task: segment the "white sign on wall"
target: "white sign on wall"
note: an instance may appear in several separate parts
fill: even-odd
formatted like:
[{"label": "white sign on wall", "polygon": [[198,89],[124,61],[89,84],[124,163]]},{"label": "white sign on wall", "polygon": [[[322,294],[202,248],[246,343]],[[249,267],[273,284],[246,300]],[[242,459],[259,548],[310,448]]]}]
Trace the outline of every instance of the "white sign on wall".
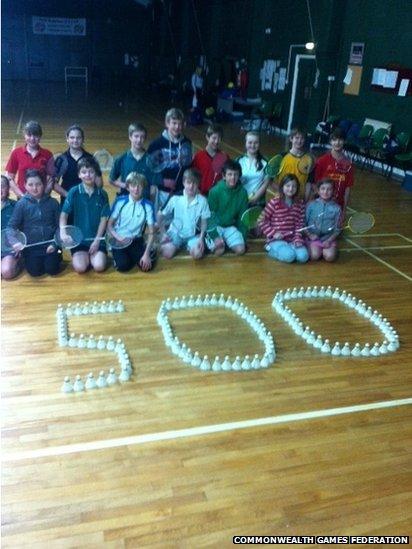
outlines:
[{"label": "white sign on wall", "polygon": [[55,35],[86,36],[86,18],[70,18],[48,17],[33,16],[32,19],[33,34],[40,34]]}]

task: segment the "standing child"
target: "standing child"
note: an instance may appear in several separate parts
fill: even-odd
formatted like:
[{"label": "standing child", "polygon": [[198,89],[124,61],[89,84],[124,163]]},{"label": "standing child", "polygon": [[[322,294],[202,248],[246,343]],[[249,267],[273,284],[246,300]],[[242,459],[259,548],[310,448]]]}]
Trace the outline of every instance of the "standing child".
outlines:
[{"label": "standing child", "polygon": [[300,128],[293,128],[289,137],[290,147],[289,152],[284,155],[281,163],[279,172],[277,177],[278,181],[282,180],[285,175],[292,174],[296,176],[300,185],[300,189],[304,195],[305,201],[309,200],[311,193],[311,182],[313,179],[313,175],[314,161],[312,155],[306,151],[306,132]]},{"label": "standing child", "polygon": [[[129,246],[121,249],[112,248],[112,251],[115,267],[119,272],[127,272],[137,265],[144,271],[150,271],[154,264],[154,255],[152,251],[152,247],[154,236],[154,213],[153,204],[143,197],[145,188],[148,184],[145,176],[136,172],[130,172],[126,178],[126,182],[128,194],[119,196],[114,203],[108,223],[108,232],[118,241],[131,238],[132,240]],[[148,235],[147,242],[144,241],[144,234],[146,227]]]},{"label": "standing child", "polygon": [[180,248],[186,247],[193,259],[199,259],[203,257],[205,249],[205,244],[204,242],[207,224],[210,214],[209,206],[205,197],[199,193],[199,187],[201,176],[197,170],[192,169],[188,169],[184,171],[183,180],[184,191],[182,196],[173,196],[168,202],[163,210],[159,213],[159,221],[162,225],[162,220],[172,214],[173,218],[170,226],[161,245],[161,252],[163,256],[168,259],[172,258]]},{"label": "standing child", "polygon": [[[54,239],[59,221],[59,205],[57,200],[46,194],[44,184],[40,172],[29,168],[26,172],[26,180],[25,184],[26,194],[17,202],[7,227],[24,232],[27,239],[27,245]],[[22,252],[26,269],[29,274],[34,277],[46,274],[55,275],[60,271],[61,254],[56,244],[50,243],[25,248]]]},{"label": "standing child", "polygon": [[223,166],[223,179],[210,190],[208,197],[209,206],[211,211],[211,216],[216,220],[217,226],[216,230],[210,233],[210,238],[213,242],[211,246],[211,251],[218,255],[222,255],[225,250],[225,246],[229,247],[235,254],[240,255],[245,253],[247,228],[241,223],[241,216],[248,207],[248,198],[247,193],[240,182],[242,171],[239,163],[229,159]]},{"label": "standing child", "polygon": [[96,272],[101,272],[105,270],[107,261],[107,255],[106,246],[102,238],[104,234],[110,210],[107,192],[96,186],[96,180],[98,167],[94,159],[81,159],[78,164],[79,176],[81,183],[70,190],[65,200],[60,217],[60,227],[67,225],[68,217],[72,215],[74,225],[81,229],[84,239],[80,245],[71,250],[73,269],[79,273],[85,273],[91,265]]},{"label": "standing child", "polygon": [[202,195],[206,196],[215,183],[222,178],[222,169],[223,165],[229,158],[227,154],[221,151],[219,147],[223,137],[223,130],[222,126],[215,124],[208,125],[206,132],[206,138],[207,144],[204,150],[197,151],[194,157],[192,166],[200,172],[201,176],[201,180],[199,189]]},{"label": "standing child", "polygon": [[337,238],[340,232],[339,227],[342,212],[340,207],[337,203],[333,201],[334,189],[334,181],[327,179],[319,181],[317,188],[318,198],[310,202],[306,207],[306,232],[308,239],[307,243],[309,250],[311,260],[317,260],[323,257],[326,261],[331,262],[337,258]]},{"label": "standing child", "polygon": [[[10,185],[9,180],[6,176],[1,175],[1,230],[3,231],[7,227],[15,206],[16,205],[16,201],[9,198]],[[19,270],[19,254],[15,252],[3,252],[3,249],[1,252],[1,274],[3,279],[11,279],[18,275]]]},{"label": "standing child", "polygon": [[34,169],[38,170],[45,186],[45,190],[46,194],[50,193],[53,183],[52,177],[54,172],[53,154],[48,150],[40,147],[40,143],[42,135],[42,129],[39,123],[35,121],[28,121],[23,128],[23,133],[25,145],[17,148],[12,151],[5,168],[10,181],[10,187],[14,194],[19,198],[25,194],[25,174],[27,169]]},{"label": "standing child", "polygon": [[183,188],[182,180],[184,169],[190,166],[192,159],[192,145],[190,139],[183,135],[184,117],[183,113],[180,109],[172,108],[167,111],[165,118],[165,124],[166,128],[158,138],[152,141],[148,149],[149,161],[150,165],[161,166],[161,180],[158,185],[159,195],[159,206],[163,206],[171,194],[182,194]]},{"label": "standing child", "polygon": [[246,154],[237,159],[241,167],[242,171],[241,182],[247,193],[250,206],[259,205],[264,205],[265,199],[265,195],[270,179],[264,171],[268,161],[264,158],[259,149],[260,145],[260,140],[258,132],[252,131],[248,131],[245,137],[245,144]]},{"label": "standing child", "polygon": [[155,196],[156,187],[152,185],[153,174],[149,168],[147,161],[146,150],[144,146],[147,136],[147,131],[145,126],[136,122],[130,124],[128,128],[128,133],[130,144],[130,149],[115,158],[114,163],[109,176],[109,183],[117,189],[119,195],[128,195],[128,188],[127,177],[131,172],[139,173],[144,175],[149,184],[143,186],[143,198],[148,199]]},{"label": "standing child", "polygon": [[334,195],[334,199],[342,209],[343,215],[349,202],[350,190],[354,183],[354,173],[352,164],[346,156],[344,152],[344,147],[345,141],[344,134],[339,127],[332,132],[330,139],[331,151],[317,159],[315,167],[315,183],[327,178],[335,182]]},{"label": "standing child", "polygon": [[[84,140],[84,131],[79,125],[71,125],[66,132],[66,140],[69,148],[62,154],[56,158],[55,163],[56,172],[61,176],[61,182],[55,179],[54,189],[61,197],[60,201],[62,205],[70,189],[79,184],[81,181],[78,175],[78,162],[83,159],[93,159],[93,156],[83,148]],[[96,173],[96,185],[101,188],[103,184],[102,178],[102,174],[99,167]]]},{"label": "standing child", "polygon": [[307,262],[309,257],[307,249],[305,246],[302,231],[304,224],[305,214],[304,201],[298,198],[299,192],[299,181],[295,175],[289,174],[282,179],[279,185],[279,192],[280,196],[272,199],[265,207],[260,225],[263,233],[266,237],[267,241],[265,248],[269,256],[280,261],[290,263],[294,261],[301,263]]}]

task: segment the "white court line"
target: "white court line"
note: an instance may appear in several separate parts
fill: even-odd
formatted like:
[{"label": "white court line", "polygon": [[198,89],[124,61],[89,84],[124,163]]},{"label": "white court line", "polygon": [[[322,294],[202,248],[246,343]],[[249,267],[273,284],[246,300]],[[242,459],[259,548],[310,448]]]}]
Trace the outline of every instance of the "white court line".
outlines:
[{"label": "white court line", "polygon": [[17,142],[16,138],[13,142],[11,150],[12,151],[15,149]]},{"label": "white court line", "polygon": [[384,265],[393,271],[405,278],[409,281],[412,282],[412,277],[409,276],[401,271],[397,269],[387,262],[383,260],[377,256],[361,246],[355,242],[351,241],[348,237],[344,237],[347,242],[348,242],[374,259],[380,263]]},{"label": "white court line", "polygon": [[21,112],[20,116],[16,130],[16,135],[19,135],[21,130],[21,126],[23,118],[24,112],[24,106]]},{"label": "white court line", "polygon": [[[385,237],[396,236],[400,237],[403,236],[398,233],[368,233],[366,234],[353,234],[352,233],[351,238],[366,238],[381,237]],[[403,237],[407,240],[410,240],[405,237]],[[412,240],[409,241],[412,242]]]},{"label": "white court line", "polygon": [[402,406],[412,404],[412,398],[403,399],[320,410],[265,417],[221,424],[207,425],[184,429],[165,431],[112,439],[65,445],[4,454],[0,457],[2,462],[10,462],[47,457],[53,457],[75,453],[102,450],[106,449],[179,439],[204,435],[286,423],[309,420],[341,415]]},{"label": "white court line", "polygon": [[409,238],[399,233],[395,233],[396,235],[405,240],[412,243],[412,239]]}]

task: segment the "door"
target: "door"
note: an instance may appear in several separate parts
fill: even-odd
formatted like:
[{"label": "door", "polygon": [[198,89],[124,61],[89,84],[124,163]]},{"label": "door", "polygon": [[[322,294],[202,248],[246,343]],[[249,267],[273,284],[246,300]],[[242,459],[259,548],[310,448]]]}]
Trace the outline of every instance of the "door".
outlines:
[{"label": "door", "polygon": [[288,123],[288,133],[294,127],[299,127],[308,128],[308,118],[311,108],[311,101],[314,90],[314,85],[316,77],[316,64],[314,55],[297,55],[294,68],[292,89]]}]

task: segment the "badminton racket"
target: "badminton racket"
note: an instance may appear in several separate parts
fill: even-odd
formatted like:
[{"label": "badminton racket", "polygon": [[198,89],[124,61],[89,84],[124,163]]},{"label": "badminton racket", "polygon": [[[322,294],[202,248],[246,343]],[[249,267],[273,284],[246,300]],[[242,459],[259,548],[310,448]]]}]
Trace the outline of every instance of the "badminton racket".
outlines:
[{"label": "badminton racket", "polygon": [[27,238],[25,234],[17,229],[7,228],[1,231],[1,250],[6,253],[19,252],[24,249],[36,246],[48,244],[55,244],[58,248],[71,249],[79,245],[83,239],[82,231],[77,227],[69,225],[57,229],[53,239],[50,239],[33,243],[27,244]]},{"label": "badminton racket", "polygon": [[105,149],[104,148],[95,152],[93,155],[94,158],[98,164],[102,172],[107,172],[111,170],[113,166],[113,158],[111,154]]},{"label": "badminton racket", "polygon": [[170,156],[165,152],[169,152],[165,150],[161,149],[160,150],[156,150],[151,153],[146,155],[147,159],[146,158],[146,163],[149,169],[154,173],[160,173],[164,170],[170,166]]},{"label": "badminton racket", "polygon": [[[105,241],[109,249],[123,249],[127,247],[132,243],[133,239],[131,236],[118,238],[111,233],[107,232],[105,236],[99,237],[96,239],[101,241]],[[82,240],[85,242],[92,242],[97,238],[93,237],[89,237]]]},{"label": "badminton racket", "polygon": [[258,224],[259,219],[263,211],[263,208],[259,206],[253,206],[244,211],[241,217],[242,224],[250,230],[256,228]]},{"label": "badminton racket", "polygon": [[364,212],[357,212],[350,216],[347,223],[344,227],[340,227],[339,223],[335,225],[328,228],[328,231],[331,232],[336,230],[340,230],[349,229],[352,233],[357,234],[363,234],[367,232],[372,229],[375,224],[375,220],[374,216],[370,213]]},{"label": "badminton racket", "polygon": [[224,165],[228,158],[228,156],[224,153],[220,151],[218,151],[214,156],[212,160],[211,167],[212,165],[213,177],[212,186],[214,185],[216,181],[222,178],[222,170]]},{"label": "badminton racket", "polygon": [[307,153],[300,157],[297,163],[298,172],[304,175],[309,175],[313,169],[315,162],[314,158],[309,154]]},{"label": "badminton racket", "polygon": [[48,161],[46,167],[46,172],[48,176],[53,178],[57,180],[61,178],[66,172],[68,167],[68,163],[67,156],[63,153],[55,153]]},{"label": "badminton racket", "polygon": [[265,172],[268,177],[272,178],[276,178],[279,174],[283,158],[283,154],[277,154],[269,160],[265,168]]}]

